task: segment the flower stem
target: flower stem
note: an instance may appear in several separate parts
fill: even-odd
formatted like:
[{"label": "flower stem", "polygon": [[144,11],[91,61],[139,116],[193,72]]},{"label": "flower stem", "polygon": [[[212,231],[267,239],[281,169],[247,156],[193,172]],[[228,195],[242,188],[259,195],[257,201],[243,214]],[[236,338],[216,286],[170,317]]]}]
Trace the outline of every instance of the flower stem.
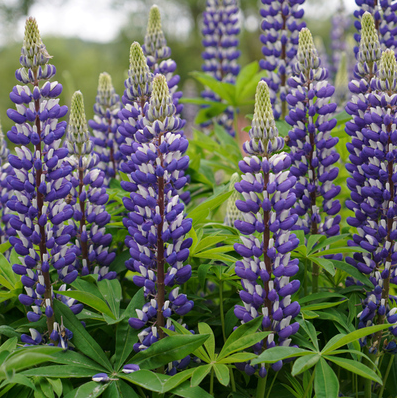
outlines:
[{"label": "flower stem", "polygon": [[223,302],[223,282],[224,281],[220,280],[219,285],[219,291],[220,309],[220,314],[222,330],[223,338],[224,342],[226,342],[225,323],[224,313]]},{"label": "flower stem", "polygon": [[266,376],[264,378],[258,377],[258,381],[256,394],[256,398],[264,398],[265,396],[266,385],[267,379],[267,373]]},{"label": "flower stem", "polygon": [[266,398],[268,398],[270,394],[276,379],[278,374],[278,371],[277,371],[274,376],[272,380],[271,384],[268,391],[266,395]]},{"label": "flower stem", "polygon": [[390,355],[390,359],[384,376],[383,379],[383,384],[381,387],[378,398],[382,398],[387,380],[392,366],[395,358],[393,355]]}]

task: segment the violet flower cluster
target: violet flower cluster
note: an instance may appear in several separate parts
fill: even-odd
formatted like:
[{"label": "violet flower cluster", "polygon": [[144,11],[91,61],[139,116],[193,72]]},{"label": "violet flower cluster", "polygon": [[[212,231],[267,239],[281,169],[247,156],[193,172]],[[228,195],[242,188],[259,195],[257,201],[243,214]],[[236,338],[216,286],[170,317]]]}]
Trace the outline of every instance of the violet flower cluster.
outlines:
[{"label": "violet flower cluster", "polygon": [[[206,5],[206,9],[203,14],[203,24],[202,33],[204,37],[202,41],[205,51],[201,54],[204,61],[202,69],[206,73],[221,82],[225,82],[234,84],[237,76],[240,70],[237,60],[240,56],[240,52],[237,48],[239,43],[237,36],[240,32],[238,17],[239,9],[237,0],[207,0]],[[233,136],[235,135],[233,124],[234,116],[234,112],[232,108],[228,108],[214,120],[226,129],[229,134]],[[207,88],[200,95],[205,99],[215,101],[221,101],[218,95]],[[202,125],[207,126],[212,122]]]},{"label": "violet flower cluster", "polygon": [[268,77],[264,78],[269,87],[274,115],[275,119],[284,118],[287,113],[287,106],[286,97],[289,91],[288,84],[288,78],[291,74],[291,69],[293,60],[297,53],[298,45],[298,35],[300,30],[307,25],[301,20],[305,11],[300,7],[306,0],[261,0],[264,6],[261,10],[261,15],[263,18],[261,25],[262,33],[260,37],[262,44],[263,42],[262,52],[265,58],[260,61],[261,68],[268,71]]},{"label": "violet flower cluster", "polygon": [[71,283],[77,277],[78,273],[73,264],[77,255],[67,246],[73,234],[73,226],[67,223],[73,214],[73,207],[64,201],[73,186],[67,178],[73,168],[63,164],[69,151],[61,146],[61,142],[67,123],[57,121],[67,113],[67,106],[60,106],[58,97],[62,90],[62,85],[48,80],[55,75],[55,67],[48,63],[50,56],[41,40],[36,21],[30,17],[26,22],[24,41],[20,61],[22,67],[16,71],[15,77],[23,84],[15,86],[10,94],[10,98],[16,105],[16,109],[9,109],[6,114],[15,124],[7,134],[8,139],[16,145],[15,149],[16,155],[9,155],[9,161],[15,171],[15,175],[7,176],[7,181],[14,191],[14,196],[7,203],[8,208],[18,216],[10,218],[10,224],[16,231],[16,236],[9,239],[19,257],[19,263],[12,266],[14,272],[20,276],[26,292],[19,295],[20,303],[31,308],[27,315],[29,321],[38,321],[44,313],[47,319],[48,336],[52,334],[55,324],[53,306],[52,282],[50,276],[50,268],[56,268],[58,277],[66,283]]},{"label": "violet flower cluster", "polygon": [[[274,152],[282,150],[285,142],[278,134],[272,110],[269,89],[266,83],[262,81],[258,84],[255,100],[255,110],[251,129],[249,133],[250,139],[244,145],[244,149],[248,156],[238,163],[243,176],[240,182],[235,184],[236,189],[245,199],[236,201],[237,208],[242,212],[244,219],[235,222],[235,227],[240,231],[243,244],[234,244],[235,251],[244,258],[236,263],[235,272],[241,279],[243,289],[239,292],[244,306],[236,305],[234,313],[244,323],[263,315],[262,330],[272,332],[267,338],[252,346],[256,355],[273,346],[290,346],[292,335],[297,332],[300,325],[296,322],[292,323],[292,319],[298,315],[300,308],[298,302],[292,302],[291,297],[299,288],[300,284],[298,280],[290,280],[299,270],[298,259],[291,260],[291,252],[299,245],[299,240],[291,231],[299,216],[290,213],[296,201],[296,196],[292,191],[297,179],[288,172],[292,160],[286,152],[270,155]],[[236,366],[250,375],[254,373],[257,368],[247,363],[241,363]],[[263,363],[258,371],[261,378],[265,377],[267,371]],[[272,368],[277,371],[281,368],[283,361],[272,364]]]},{"label": "violet flower cluster", "polygon": [[[389,329],[391,334],[383,340],[381,332],[360,340],[361,345],[368,345],[370,353],[376,353],[382,349],[393,352],[396,346],[392,338],[397,336],[397,307],[391,307],[391,303],[397,301],[397,297],[391,295],[392,284],[397,284],[396,264],[397,258],[397,208],[395,203],[396,193],[396,152],[397,136],[395,115],[397,108],[397,65],[393,50],[388,49],[384,51],[379,62],[380,45],[376,33],[375,23],[369,14],[364,14],[363,21],[371,35],[363,33],[360,44],[359,59],[367,68],[360,67],[356,69],[366,72],[360,82],[354,81],[349,85],[353,95],[352,100],[346,107],[347,112],[353,114],[354,120],[346,126],[347,133],[352,136],[352,141],[348,146],[351,163],[347,167],[352,176],[348,181],[348,185],[351,190],[351,200],[346,204],[354,213],[354,217],[348,217],[348,223],[358,229],[349,245],[362,247],[367,253],[355,253],[353,257],[345,259],[361,272],[368,275],[375,288],[367,292],[362,304],[363,310],[359,315],[359,328],[387,322],[394,325]],[[362,51],[367,46],[375,50],[371,52]],[[351,285],[355,283],[353,279],[349,278],[346,285]],[[368,66],[372,66],[373,74],[367,72]]]},{"label": "violet flower cluster", "polygon": [[93,136],[91,139],[94,145],[94,149],[100,157],[100,161],[97,166],[105,172],[105,183],[108,187],[111,178],[118,177],[118,172],[120,164],[123,159],[123,156],[119,148],[124,141],[124,137],[118,131],[119,124],[118,113],[121,108],[121,104],[113,86],[111,76],[105,72],[100,74],[96,99],[94,106],[94,119],[88,122],[89,126],[93,129]]},{"label": "violet flower cluster", "polygon": [[[335,90],[333,86],[327,82],[328,70],[319,66],[321,62],[317,54],[310,31],[305,27],[299,34],[299,46],[297,56],[297,61],[294,66],[294,75],[287,80],[291,90],[287,97],[287,101],[291,108],[285,119],[292,127],[289,133],[289,145],[291,149],[292,166],[290,172],[297,180],[293,190],[298,201],[294,206],[293,213],[299,216],[297,223],[293,228],[303,230],[305,234],[324,234],[331,236],[339,234],[339,224],[342,217],[338,214],[341,208],[339,200],[335,199],[341,188],[333,183],[338,174],[339,170],[334,164],[339,160],[339,156],[334,147],[339,139],[331,136],[331,132],[336,124],[336,119],[331,119],[331,115],[336,111],[336,104],[329,102]],[[319,197],[322,201],[321,208],[318,203]],[[321,215],[322,211],[326,214],[324,219]]]},{"label": "violet flower cluster", "polygon": [[[357,43],[360,43],[362,25],[360,20],[365,12],[369,12],[373,17],[375,21],[375,27],[379,36],[379,40],[382,50],[391,49],[396,53],[397,47],[397,1],[393,0],[356,0],[356,3],[359,7],[359,9],[354,11],[354,16],[357,18],[354,24],[358,32],[354,36]],[[356,57],[360,47],[356,46],[354,50]]]},{"label": "violet flower cluster", "polygon": [[77,90],[72,97],[71,108],[66,143],[70,155],[67,162],[74,167],[71,180],[73,188],[71,193],[73,197],[73,219],[78,225],[74,225],[75,247],[77,258],[75,265],[82,276],[92,273],[99,274],[98,280],[105,278],[110,279],[116,278],[116,272],[109,272],[109,265],[117,255],[109,249],[113,237],[110,233],[106,234],[106,225],[110,220],[110,216],[105,209],[105,205],[109,197],[104,184],[105,172],[96,167],[100,160],[98,154],[93,153],[93,143],[90,139],[90,135],[87,125],[85,113],[83,96],[81,92]]},{"label": "violet flower cluster", "polygon": [[7,147],[7,143],[4,137],[2,129],[0,124],[0,194],[0,211],[1,215],[0,236],[0,243],[4,243],[8,241],[9,237],[13,236],[17,234],[15,229],[10,225],[10,218],[13,216],[7,206],[7,202],[13,197],[12,188],[7,180],[7,176],[15,174],[13,168],[8,161],[8,159],[10,152]]},{"label": "violet flower cluster", "polygon": [[126,143],[120,147],[127,159],[121,166],[124,173],[128,174],[130,181],[121,182],[123,188],[131,194],[124,198],[123,203],[129,213],[123,222],[129,233],[125,241],[132,258],[125,262],[128,269],[138,273],[133,279],[134,283],[140,287],[144,287],[144,295],[148,301],[142,309],[136,309],[137,318],[130,318],[129,322],[132,327],[137,329],[146,328],[138,334],[139,342],[134,345],[134,350],[139,351],[145,349],[164,335],[161,327],[170,326],[170,321],[165,321],[174,313],[183,316],[193,307],[193,301],[189,300],[186,295],[179,293],[179,287],[171,288],[184,283],[191,277],[191,266],[184,264],[188,257],[192,240],[184,238],[191,228],[192,220],[185,218],[184,205],[178,194],[178,190],[182,189],[187,181],[185,174],[190,159],[185,154],[189,143],[181,130],[185,124],[176,114],[176,108],[171,97],[165,76],[158,74],[154,77],[150,71],[143,53],[138,43],[134,43],[131,47],[129,77],[125,83],[126,88],[123,98],[126,107],[119,114],[124,123],[121,130],[126,136]]}]

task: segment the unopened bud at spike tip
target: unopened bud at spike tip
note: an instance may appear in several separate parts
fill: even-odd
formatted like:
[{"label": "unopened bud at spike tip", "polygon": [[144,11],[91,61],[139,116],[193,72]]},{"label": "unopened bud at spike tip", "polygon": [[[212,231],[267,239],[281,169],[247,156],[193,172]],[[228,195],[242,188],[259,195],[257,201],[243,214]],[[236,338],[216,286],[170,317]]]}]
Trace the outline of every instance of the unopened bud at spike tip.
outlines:
[{"label": "unopened bud at spike tip", "polygon": [[144,49],[145,55],[149,57],[153,63],[155,63],[162,59],[170,58],[171,51],[167,44],[162,28],[161,21],[161,17],[159,8],[155,4],[150,8],[147,30],[144,41]]},{"label": "unopened bud at spike tip", "polygon": [[318,55],[313,39],[311,32],[308,28],[303,28],[299,33],[299,42],[297,56],[299,64],[300,70],[303,72],[307,72],[311,69],[318,68],[319,64],[319,59]]},{"label": "unopened bud at spike tip", "polygon": [[378,61],[381,57],[382,52],[377,31],[375,25],[374,19],[369,12],[365,12],[362,17],[361,22],[361,38],[359,46],[358,57],[358,62],[363,62],[370,63]]}]

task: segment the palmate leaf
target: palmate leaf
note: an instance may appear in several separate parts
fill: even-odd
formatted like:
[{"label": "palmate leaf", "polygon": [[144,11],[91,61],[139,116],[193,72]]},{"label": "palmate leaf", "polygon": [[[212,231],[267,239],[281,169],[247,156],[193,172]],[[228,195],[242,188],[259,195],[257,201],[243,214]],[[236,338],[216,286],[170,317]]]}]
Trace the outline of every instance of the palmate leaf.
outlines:
[{"label": "palmate leaf", "polygon": [[313,354],[313,352],[309,350],[300,349],[300,348],[289,347],[285,347],[279,346],[280,347],[275,347],[268,349],[251,362],[252,365],[263,363],[274,363],[280,360],[287,359],[287,358],[305,356]]},{"label": "palmate leaf", "polygon": [[292,376],[295,376],[309,369],[315,365],[320,360],[321,356],[318,354],[313,353],[313,354],[306,356],[301,357],[297,359],[296,360],[293,365],[292,371],[291,372]]},{"label": "palmate leaf", "polygon": [[337,377],[335,373],[332,369],[322,357],[316,365],[315,369],[314,386],[315,392],[317,397],[332,398],[338,397],[339,391],[339,382]]},{"label": "palmate leaf", "polygon": [[63,397],[68,398],[95,398],[100,396],[106,389],[108,387],[109,383],[100,383],[92,381],[91,381],[82,385],[70,392]]}]

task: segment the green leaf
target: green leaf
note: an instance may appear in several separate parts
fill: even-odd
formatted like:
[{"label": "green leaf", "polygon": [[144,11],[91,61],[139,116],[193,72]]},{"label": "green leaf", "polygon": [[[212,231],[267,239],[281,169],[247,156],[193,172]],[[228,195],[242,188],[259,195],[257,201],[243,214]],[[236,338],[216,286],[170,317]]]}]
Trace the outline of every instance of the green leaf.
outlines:
[{"label": "green leaf", "polygon": [[291,372],[292,376],[295,376],[307,370],[312,367],[320,360],[321,356],[317,354],[310,354],[312,355],[304,356],[299,358],[295,361]]},{"label": "green leaf", "polygon": [[23,371],[19,374],[32,377],[36,376],[58,378],[84,378],[91,377],[97,373],[92,371],[94,370],[88,368],[76,366],[68,365],[54,365],[50,366],[46,366]]},{"label": "green leaf", "polygon": [[208,375],[211,370],[212,366],[212,364],[206,364],[208,365],[203,365],[196,368],[193,373],[192,375],[191,382],[191,386],[196,386],[200,384],[204,378]]},{"label": "green leaf", "polygon": [[1,325],[0,328],[0,335],[3,335],[7,337],[18,337],[18,339],[20,335],[19,333],[15,331],[15,329],[7,325]]},{"label": "green leaf", "polygon": [[291,347],[285,347],[281,346],[279,347],[275,347],[268,349],[251,362],[252,365],[256,364],[265,363],[274,363],[280,360],[293,357],[304,356],[314,353],[312,351]]},{"label": "green leaf", "polygon": [[228,83],[219,82],[218,80],[207,74],[202,72],[195,71],[190,74],[205,86],[209,88],[215,93],[219,95],[222,99],[226,100],[229,104],[233,104],[233,96],[230,95],[230,90],[235,91],[234,86]]},{"label": "green leaf", "polygon": [[77,278],[71,285],[75,290],[89,293],[96,296],[104,302],[104,298],[99,290],[97,284],[96,286],[97,281],[95,279],[93,275],[89,275],[82,278]]},{"label": "green leaf", "polygon": [[219,102],[214,102],[213,104],[207,107],[203,108],[199,110],[195,119],[195,125],[199,125],[208,121],[224,112],[229,106],[229,104],[227,104]]},{"label": "green leaf", "polygon": [[191,387],[188,381],[185,381],[184,383],[170,391],[169,390],[169,394],[177,395],[186,398],[212,398],[214,397],[200,387],[196,386],[197,387]]},{"label": "green leaf", "polygon": [[[12,269],[12,265],[8,261],[2,253],[0,253],[0,271],[3,276],[9,283],[7,288],[11,289],[9,290],[15,289],[15,284],[16,284],[18,280],[15,273],[14,273]],[[20,263],[19,258],[16,263]]]},{"label": "green leaf", "polygon": [[284,120],[277,120],[275,123],[279,133],[280,138],[281,137],[287,137],[291,128],[291,126]]},{"label": "green leaf", "polygon": [[240,99],[240,102],[252,97],[255,95],[257,86],[260,80],[265,77],[267,76],[267,71],[262,70],[254,75],[254,76],[245,86],[245,87],[238,100]]},{"label": "green leaf", "polygon": [[134,329],[129,325],[127,317],[136,317],[136,309],[142,309],[145,303],[144,292],[144,288],[141,288],[134,296],[130,302],[127,308],[123,313],[124,320],[123,320],[118,324],[116,332],[116,346],[115,357],[116,361],[115,365],[115,369],[118,370],[123,366],[125,361],[131,353],[133,349],[133,346],[138,340],[137,334],[138,336],[139,331]]},{"label": "green leaf", "polygon": [[[313,252],[319,252],[319,250],[329,245],[333,244],[342,240],[346,241],[345,240],[346,237],[350,236],[350,234],[343,234],[335,236],[334,236],[327,238],[323,240],[313,248]],[[346,244],[346,243],[347,242],[343,243]],[[324,237],[326,236],[321,236]]]},{"label": "green leaf", "polygon": [[180,385],[185,381],[190,378],[193,373],[194,369],[188,369],[178,373],[166,380],[163,384],[163,392],[167,392],[167,391],[171,390]]},{"label": "green leaf", "polygon": [[97,283],[99,289],[101,293],[107,302],[112,312],[116,319],[120,317],[120,303],[122,295],[120,282],[116,279],[109,280],[105,278]]},{"label": "green leaf", "polygon": [[209,334],[192,334],[191,336],[187,335],[169,336],[162,339],[154,343],[147,349],[136,354],[131,360],[134,363],[139,365],[143,369],[155,369],[175,360],[182,359],[193,352],[205,342],[209,338]]},{"label": "green leaf", "polygon": [[317,334],[315,328],[312,323],[308,322],[309,321],[302,320],[302,322],[300,322],[300,325],[304,330],[305,331],[312,342],[317,351],[319,350]]},{"label": "green leaf", "polygon": [[213,364],[214,368],[215,374],[218,380],[222,385],[226,386],[229,384],[230,378],[230,374],[229,369],[226,365],[222,364]]},{"label": "green leaf", "polygon": [[382,380],[375,372],[365,365],[360,362],[350,359],[333,356],[324,356],[327,360],[331,361],[337,365],[350,371],[365,378],[372,380],[382,385]]},{"label": "green leaf", "polygon": [[333,398],[337,398],[339,393],[339,382],[337,377],[335,373],[332,369],[322,357],[317,364],[314,371],[315,372],[314,385],[315,392],[317,397]]},{"label": "green leaf", "polygon": [[62,395],[63,389],[63,385],[61,380],[59,379],[47,378],[48,382],[50,383],[52,387],[54,392],[56,393],[58,397],[61,397]]},{"label": "green leaf", "polygon": [[[105,302],[96,296],[92,294],[87,292],[77,291],[67,291],[67,296],[75,299],[82,303],[83,303],[104,314],[105,314],[111,318],[115,319],[115,317]],[[55,291],[54,289],[54,293],[63,295],[66,293],[63,291]]]},{"label": "green leaf", "polygon": [[198,280],[202,288],[206,287],[205,286],[205,283],[206,277],[210,268],[215,265],[209,264],[200,264],[198,268]]},{"label": "green leaf", "polygon": [[65,395],[64,397],[69,398],[95,398],[99,396],[105,391],[109,384],[110,383],[100,383],[92,381],[91,381],[82,385]]},{"label": "green leaf", "polygon": [[337,126],[345,123],[351,120],[352,119],[351,115],[350,115],[344,110],[337,114],[336,114],[334,118],[337,120]]},{"label": "green leaf", "polygon": [[131,386],[121,379],[120,379],[116,382],[119,388],[119,391],[121,395],[120,397],[127,398],[139,398],[139,396],[134,390]]},{"label": "green leaf", "polygon": [[298,301],[301,305],[308,302],[315,301],[332,298],[345,298],[345,296],[337,293],[327,292],[317,292],[319,293],[312,294],[299,299]]},{"label": "green leaf", "polygon": [[243,352],[239,353],[235,353],[229,356],[225,357],[221,359],[217,359],[216,362],[219,364],[230,364],[244,362],[251,360],[257,357],[255,354],[246,352]]},{"label": "green leaf", "polygon": [[160,375],[148,370],[139,370],[130,374],[126,374],[122,373],[118,374],[118,377],[133,383],[134,384],[142,387],[152,391],[161,393],[163,390],[163,383],[159,376]]},{"label": "green leaf", "polygon": [[341,337],[335,342],[330,345],[330,341],[323,349],[321,354],[329,354],[333,351],[349,343],[357,340],[368,335],[372,334],[392,326],[392,324],[385,324],[383,325],[379,325],[368,327],[362,328],[345,335],[340,334]]},{"label": "green leaf", "polygon": [[[2,387],[8,384],[18,384],[23,385],[28,387],[34,391],[36,391],[36,387],[35,386],[29,378],[19,373],[17,374],[13,374],[2,383],[0,387]],[[2,397],[1,394],[0,397]]]},{"label": "green leaf", "polygon": [[308,259],[322,267],[329,273],[333,276],[334,274],[335,276],[335,269],[332,262],[330,260],[322,258],[316,257],[312,255],[313,256],[308,256]]},{"label": "green leaf", "polygon": [[348,301],[348,299],[344,299],[344,300],[337,302],[322,302],[318,304],[313,304],[301,307],[301,311],[309,311],[325,309],[337,306],[347,301]]},{"label": "green leaf", "polygon": [[373,288],[373,285],[371,281],[357,269],[353,266],[343,261],[331,260],[331,261],[335,268],[342,270],[349,274],[349,275],[353,277],[367,286]]},{"label": "green leaf", "polygon": [[64,323],[74,334],[73,339],[73,345],[84,354],[94,360],[99,362],[108,370],[112,371],[112,367],[107,357],[99,345],[84,328],[80,322],[69,308],[61,302],[55,299],[53,303],[57,322],[61,323],[60,317],[62,314]]},{"label": "green leaf", "polygon": [[353,246],[355,247],[342,247],[325,250],[318,253],[317,252],[311,256],[321,256],[338,254],[342,253],[343,254],[353,253],[357,252],[364,253],[368,253],[368,251],[360,247]]},{"label": "green leaf", "polygon": [[13,337],[4,342],[0,347],[0,353],[3,351],[7,351],[11,352],[16,349],[17,345],[18,339],[17,337]]},{"label": "green leaf", "polygon": [[200,334],[205,334],[209,336],[209,338],[204,342],[204,346],[212,362],[213,359],[214,361],[215,351],[215,339],[214,334],[212,330],[208,324],[204,323],[199,323],[198,325],[198,329]]},{"label": "green leaf", "polygon": [[241,95],[247,84],[249,84],[259,69],[259,65],[257,61],[255,61],[243,67],[240,71],[236,79],[236,84],[235,82],[236,90],[236,96],[238,99]]},{"label": "green leaf", "polygon": [[314,245],[320,240],[325,238],[325,236],[320,234],[312,234],[314,235],[310,235],[308,239],[307,246],[308,253],[310,254],[311,250],[312,250]]},{"label": "green leaf", "polygon": [[51,362],[58,363],[73,366],[83,367],[92,370],[93,374],[100,372],[106,372],[106,369],[101,365],[80,353],[74,351],[68,350],[69,351],[64,351],[57,353],[53,355],[54,359]]}]

